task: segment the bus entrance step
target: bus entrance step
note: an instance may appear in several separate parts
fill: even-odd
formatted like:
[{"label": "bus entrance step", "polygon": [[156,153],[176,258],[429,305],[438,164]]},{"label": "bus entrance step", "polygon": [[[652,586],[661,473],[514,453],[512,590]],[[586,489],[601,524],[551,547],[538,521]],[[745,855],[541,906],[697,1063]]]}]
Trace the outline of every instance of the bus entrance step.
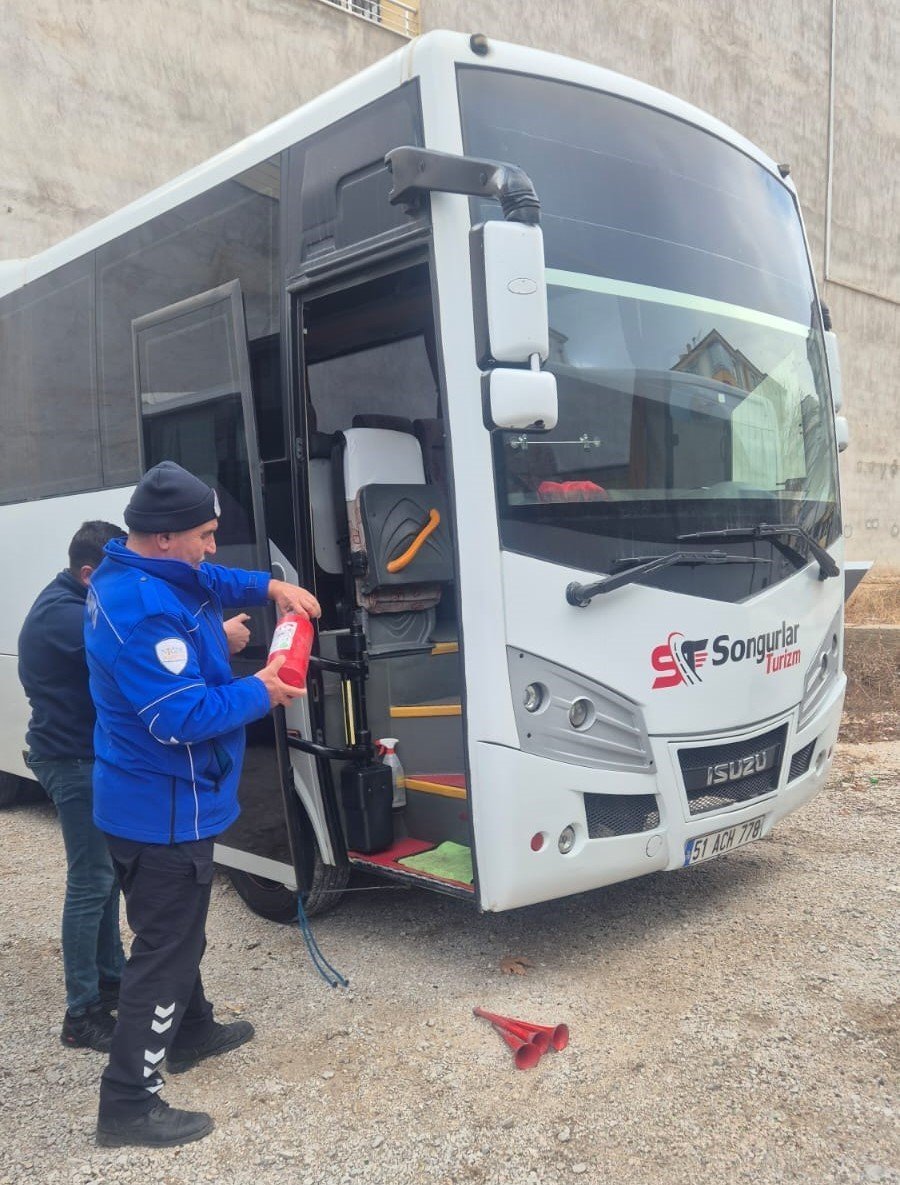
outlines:
[{"label": "bus entrance step", "polygon": [[436,843],[405,837],[397,840],[388,848],[382,851],[373,853],[365,853],[349,850],[347,854],[352,866],[363,871],[387,873],[393,877],[411,881],[426,881],[449,892],[461,895],[470,895],[474,893],[474,885],[446,876],[439,876],[419,868],[414,870],[400,862],[413,856],[419,856],[429,852],[436,851],[438,847]]}]

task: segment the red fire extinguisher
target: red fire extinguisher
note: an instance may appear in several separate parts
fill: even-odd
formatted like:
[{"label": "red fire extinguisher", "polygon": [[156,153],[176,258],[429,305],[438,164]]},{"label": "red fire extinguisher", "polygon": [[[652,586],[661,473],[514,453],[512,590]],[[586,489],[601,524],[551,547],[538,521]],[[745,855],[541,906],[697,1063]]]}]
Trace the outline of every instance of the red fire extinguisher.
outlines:
[{"label": "red fire extinguisher", "polygon": [[306,677],[314,633],[313,623],[306,617],[296,613],[287,613],[279,622],[274,632],[267,662],[267,666],[278,656],[285,655],[285,660],[278,673],[280,679],[284,682],[300,689],[306,688]]}]

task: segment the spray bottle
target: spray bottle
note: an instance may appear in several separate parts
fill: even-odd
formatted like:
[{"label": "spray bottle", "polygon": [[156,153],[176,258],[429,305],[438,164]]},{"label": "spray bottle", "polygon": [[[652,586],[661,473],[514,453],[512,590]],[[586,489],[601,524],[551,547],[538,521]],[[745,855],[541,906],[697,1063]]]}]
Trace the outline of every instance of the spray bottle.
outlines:
[{"label": "spray bottle", "polygon": [[399,741],[395,738],[382,738],[378,743],[378,751],[382,758],[382,762],[391,769],[393,787],[392,808],[396,810],[404,808],[406,804],[406,782],[404,769],[396,753],[396,747]]}]

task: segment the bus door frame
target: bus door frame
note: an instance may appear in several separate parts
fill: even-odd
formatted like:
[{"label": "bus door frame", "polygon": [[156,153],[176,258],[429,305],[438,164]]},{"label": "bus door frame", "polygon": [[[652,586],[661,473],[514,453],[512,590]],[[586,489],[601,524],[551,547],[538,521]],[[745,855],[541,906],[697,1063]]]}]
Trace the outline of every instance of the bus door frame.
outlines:
[{"label": "bus door frame", "polygon": [[[441,341],[441,325],[431,224],[394,235],[388,242],[340,251],[314,262],[286,283],[284,307],[285,364],[287,368],[285,387],[290,393],[294,444],[291,454],[296,505],[295,512],[300,571],[314,571],[314,548],[309,496],[307,396],[304,304],[408,268],[425,264],[428,272],[439,397],[446,410],[447,388]],[[310,668],[308,682],[319,687],[310,696],[310,710],[314,739],[318,744],[335,746],[335,739],[325,739],[325,703],[320,671]],[[341,852],[347,852],[338,815],[331,765],[327,757],[316,758],[324,801],[332,803]],[[471,778],[468,730],[463,724],[463,757],[467,784],[471,787]],[[468,827],[475,866],[474,898],[479,900],[474,828],[470,810]],[[458,622],[462,623],[459,580],[453,582]],[[447,468],[452,500],[453,474],[452,463]],[[458,574],[459,566],[454,531],[454,567]],[[463,684],[462,703],[465,717],[465,688]],[[417,881],[424,887],[440,888]]]},{"label": "bus door frame", "polygon": [[[140,468],[143,472],[146,466],[139,337],[176,319],[200,312],[218,303],[227,303],[243,419],[254,521],[254,545],[258,569],[271,571],[262,484],[263,469],[259,453],[243,298],[239,280],[233,280],[215,288],[143,315],[132,322],[133,372],[135,390]],[[312,869],[309,848],[311,827],[304,820],[302,807],[296,790],[287,739],[287,730],[284,708],[276,708],[273,712],[277,763],[291,866],[270,859],[269,879],[294,882],[287,886],[302,891],[311,887]],[[274,606],[265,605],[264,610],[271,635],[275,622]],[[268,859],[246,852],[248,858],[257,863]],[[266,875],[258,866],[243,870]]]}]

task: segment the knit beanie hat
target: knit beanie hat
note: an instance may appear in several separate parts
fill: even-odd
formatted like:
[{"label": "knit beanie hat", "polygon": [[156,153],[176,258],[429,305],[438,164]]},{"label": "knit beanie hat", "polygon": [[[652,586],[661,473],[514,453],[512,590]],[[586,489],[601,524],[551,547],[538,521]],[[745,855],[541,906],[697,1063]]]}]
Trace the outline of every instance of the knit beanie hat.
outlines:
[{"label": "knit beanie hat", "polygon": [[202,481],[176,463],[166,460],[149,469],[140,480],[124,513],[124,521],[132,531],[148,534],[185,531],[218,517],[221,512],[216,492]]}]

